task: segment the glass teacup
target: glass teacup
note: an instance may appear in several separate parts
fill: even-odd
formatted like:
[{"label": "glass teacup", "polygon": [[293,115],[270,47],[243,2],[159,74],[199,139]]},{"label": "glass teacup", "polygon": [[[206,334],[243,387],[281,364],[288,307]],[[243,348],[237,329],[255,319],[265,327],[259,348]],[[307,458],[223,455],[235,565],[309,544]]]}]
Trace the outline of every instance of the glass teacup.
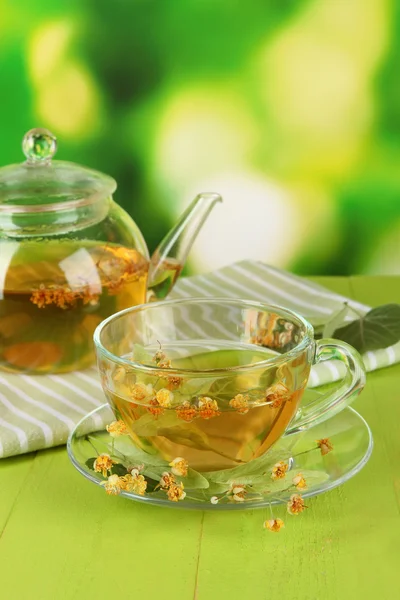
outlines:
[{"label": "glass teacup", "polygon": [[[281,307],[243,300],[219,299],[185,299],[160,302],[139,306],[120,312],[105,320],[97,329],[94,337],[103,389],[117,419],[124,422],[135,445],[143,451],[169,461],[182,456],[195,471],[210,471],[230,468],[244,464],[265,454],[282,435],[289,435],[320,423],[337,413],[352,401],[365,385],[365,370],[359,354],[350,345],[332,340],[314,341],[312,326],[298,314]],[[344,362],[347,369],[346,377],[310,404],[303,406],[301,402],[313,364],[335,358]]]}]

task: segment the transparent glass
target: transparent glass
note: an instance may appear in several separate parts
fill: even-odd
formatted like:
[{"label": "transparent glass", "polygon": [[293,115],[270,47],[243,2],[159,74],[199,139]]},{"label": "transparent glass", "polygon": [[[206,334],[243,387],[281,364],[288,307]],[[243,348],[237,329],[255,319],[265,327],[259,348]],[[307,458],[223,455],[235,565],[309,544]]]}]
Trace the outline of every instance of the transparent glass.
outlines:
[{"label": "transparent glass", "polygon": [[38,373],[63,372],[89,367],[94,361],[93,332],[103,319],[116,312],[145,301],[149,260],[147,249],[143,239],[135,224],[110,197],[85,207],[74,206],[45,213],[40,212],[0,213],[0,369],[12,372]]},{"label": "transparent glass", "polygon": [[[361,390],[365,383],[365,372],[361,358],[355,350],[346,344],[330,340],[314,341],[312,326],[299,315],[280,307],[242,300],[216,299],[186,299],[160,302],[127,310],[109,318],[98,327],[94,337],[103,389],[117,419],[124,422],[132,440],[141,451],[168,461],[181,456],[197,473],[237,468],[263,456],[283,435],[287,436],[321,423],[343,409]],[[313,363],[330,358],[339,358],[347,365],[347,376],[335,388],[305,404],[302,399]]]},{"label": "transparent glass", "polygon": [[29,131],[24,137],[22,146],[26,159],[23,163],[0,168],[0,370],[33,374],[58,373],[87,368],[94,360],[92,337],[96,326],[106,317],[125,308],[166,296],[178,277],[194,240],[213,206],[222,199],[218,194],[208,193],[198,195],[175,226],[161,242],[150,260],[145,242],[135,223],[112,199],[111,194],[116,188],[116,182],[106,175],[69,162],[52,160],[57,148],[57,140],[49,130],[39,128]]},{"label": "transparent glass", "polygon": [[[328,491],[342,484],[357,474],[369,460],[373,446],[372,434],[367,423],[354,409],[347,407],[338,414],[307,431],[282,437],[257,468],[252,468],[244,479],[235,468],[235,483],[246,482],[248,491],[242,503],[233,501],[227,495],[216,503],[210,501],[217,492],[221,496],[225,486],[229,490],[230,477],[227,470],[217,490],[213,478],[205,488],[205,483],[191,474],[183,478],[186,494],[183,502],[171,502],[164,491],[157,489],[151,480],[163,471],[171,469],[167,462],[165,467],[153,464],[159,457],[149,457],[148,464],[143,465],[142,471],[148,482],[146,493],[141,495],[131,490],[121,490],[121,495],[132,500],[185,509],[216,510],[239,510],[256,508],[287,502],[292,493],[299,491],[289,485],[295,474],[300,472],[306,478],[307,488],[300,491],[305,499]],[[132,440],[123,436],[113,439],[105,428],[113,422],[114,416],[109,406],[105,404],[84,417],[71,434],[67,444],[68,455],[75,468],[88,480],[102,487],[107,479],[102,473],[93,469],[93,463],[96,453],[108,453],[117,464],[119,473],[123,472],[123,465],[128,467],[137,461],[137,448]],[[279,460],[287,460],[290,468],[285,479],[272,482],[268,470]],[[322,455],[314,440],[328,438],[334,447],[331,453]],[[308,402],[313,402],[319,394],[316,390],[306,389],[304,399]],[[266,489],[259,488],[260,474]],[[104,424],[104,429],[98,430],[99,421]]]}]

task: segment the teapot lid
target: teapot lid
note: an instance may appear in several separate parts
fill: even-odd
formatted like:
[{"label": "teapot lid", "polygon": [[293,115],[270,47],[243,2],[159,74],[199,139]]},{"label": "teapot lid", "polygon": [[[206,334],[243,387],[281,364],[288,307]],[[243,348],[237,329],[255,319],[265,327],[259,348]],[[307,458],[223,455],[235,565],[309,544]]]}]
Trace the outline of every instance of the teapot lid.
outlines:
[{"label": "teapot lid", "polygon": [[26,158],[25,162],[0,168],[0,211],[22,212],[29,211],[35,212],[56,210],[77,205],[84,205],[111,195],[115,190],[117,186],[114,179],[102,173],[71,162],[52,160],[57,148],[57,139],[48,129],[36,128],[27,132],[23,139],[22,148]]}]

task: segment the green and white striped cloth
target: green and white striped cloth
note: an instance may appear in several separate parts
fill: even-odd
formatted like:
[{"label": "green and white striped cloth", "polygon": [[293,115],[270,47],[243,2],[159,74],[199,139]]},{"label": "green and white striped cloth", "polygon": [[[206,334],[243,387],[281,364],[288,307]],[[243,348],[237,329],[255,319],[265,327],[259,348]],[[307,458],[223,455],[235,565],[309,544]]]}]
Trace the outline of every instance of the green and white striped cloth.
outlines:
[{"label": "green and white striped cloth", "polygon": [[[95,368],[84,371],[61,375],[37,376],[0,374],[0,458],[64,444],[70,432],[82,417],[105,401]],[[335,294],[320,286],[299,277],[255,261],[243,261],[211,273],[180,279],[171,294],[174,298],[193,297],[230,297],[256,300],[284,306],[300,313],[314,324],[326,323],[334,313],[341,309],[344,300],[358,310],[366,313],[369,307]],[[312,370],[308,386],[313,387],[342,378],[344,374],[344,365],[336,360],[316,365]],[[367,370],[374,370],[400,361],[400,343],[385,349],[368,353],[363,357]],[[98,416],[89,427],[96,429],[104,426]]]}]

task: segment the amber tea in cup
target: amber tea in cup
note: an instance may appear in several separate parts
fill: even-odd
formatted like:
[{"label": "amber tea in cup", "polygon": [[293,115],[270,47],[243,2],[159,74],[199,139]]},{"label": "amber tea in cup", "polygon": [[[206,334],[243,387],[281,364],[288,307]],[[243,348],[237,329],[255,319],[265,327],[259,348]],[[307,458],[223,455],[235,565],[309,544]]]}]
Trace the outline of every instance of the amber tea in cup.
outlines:
[{"label": "amber tea in cup", "polygon": [[[134,443],[151,456],[157,456],[168,461],[181,456],[197,471],[221,470],[244,464],[264,454],[281,437],[321,422],[345,407],[363,387],[365,379],[364,367],[358,353],[348,345],[330,340],[314,342],[312,326],[300,316],[286,309],[242,300],[216,299],[187,299],[161,302],[126,310],[107,319],[95,331],[95,342],[103,389],[117,419],[123,420]],[[301,402],[312,364],[330,358],[344,360],[349,373],[333,392],[321,396],[317,403],[303,407]]]}]

